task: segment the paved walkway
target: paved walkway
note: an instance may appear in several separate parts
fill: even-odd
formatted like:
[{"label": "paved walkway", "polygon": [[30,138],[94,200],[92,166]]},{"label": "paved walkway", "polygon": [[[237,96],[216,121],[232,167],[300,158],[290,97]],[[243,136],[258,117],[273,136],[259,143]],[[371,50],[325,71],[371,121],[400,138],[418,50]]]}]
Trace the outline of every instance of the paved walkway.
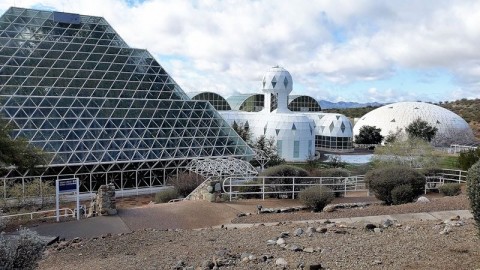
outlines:
[{"label": "paved walkway", "polygon": [[[185,201],[168,204],[162,204],[126,209],[119,209],[118,216],[104,216],[66,222],[42,224],[31,228],[44,236],[51,236],[69,239],[77,237],[86,238],[97,237],[108,233],[115,234],[125,233],[146,228],[159,229],[195,229],[226,226],[232,228],[236,228],[257,226],[260,224],[229,224],[240,212],[256,213],[258,204],[268,208],[277,208],[293,206],[298,206],[298,202],[291,200],[249,200],[224,203],[211,203],[203,201]],[[472,218],[471,214],[467,209],[458,211],[452,211],[375,216],[331,219],[331,221],[347,223],[361,222],[378,223],[386,219],[396,220],[402,222],[417,220],[443,220],[457,215],[463,218]],[[305,221],[293,221],[293,223],[303,223],[316,222],[325,220],[309,220]],[[263,224],[266,225],[275,225],[279,222]]]}]

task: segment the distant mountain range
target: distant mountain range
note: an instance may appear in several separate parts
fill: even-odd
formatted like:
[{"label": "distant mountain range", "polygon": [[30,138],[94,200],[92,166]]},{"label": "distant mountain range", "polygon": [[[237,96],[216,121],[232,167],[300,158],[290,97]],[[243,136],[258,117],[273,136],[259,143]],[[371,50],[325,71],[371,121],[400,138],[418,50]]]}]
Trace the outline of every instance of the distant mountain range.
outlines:
[{"label": "distant mountain range", "polygon": [[320,100],[319,102],[322,109],[334,109],[357,108],[367,107],[369,106],[376,107],[384,105],[384,104],[376,102],[367,103],[347,102],[342,102],[344,101],[338,102],[332,102],[324,100]]}]

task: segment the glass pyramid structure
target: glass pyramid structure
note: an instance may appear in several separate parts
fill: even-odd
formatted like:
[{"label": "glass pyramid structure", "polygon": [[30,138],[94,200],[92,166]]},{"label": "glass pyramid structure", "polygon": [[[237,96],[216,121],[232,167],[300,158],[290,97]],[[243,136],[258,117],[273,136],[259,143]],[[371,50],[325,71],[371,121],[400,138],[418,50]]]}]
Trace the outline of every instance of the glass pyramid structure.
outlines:
[{"label": "glass pyramid structure", "polygon": [[[50,164],[42,174],[34,177],[49,178],[80,177],[84,190],[93,191],[106,182],[113,182],[120,188],[162,185],[169,174],[183,167],[192,159],[227,156],[243,158],[253,154],[252,150],[245,144],[207,101],[192,101],[147,50],[130,48],[103,18],[66,13],[17,8],[10,8],[0,18],[0,114],[14,126],[12,137],[25,138],[33,145],[52,154]],[[20,179],[34,176],[11,170],[5,179]]]}]

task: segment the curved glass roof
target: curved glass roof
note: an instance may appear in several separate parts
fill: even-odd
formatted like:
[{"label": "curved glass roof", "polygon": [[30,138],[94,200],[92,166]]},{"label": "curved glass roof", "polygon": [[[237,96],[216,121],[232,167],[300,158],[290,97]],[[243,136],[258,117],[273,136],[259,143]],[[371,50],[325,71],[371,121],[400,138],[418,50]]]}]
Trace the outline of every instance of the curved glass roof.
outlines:
[{"label": "curved glass roof", "polygon": [[238,110],[250,112],[254,112],[261,111],[264,107],[264,95],[262,94],[238,94],[227,98],[227,100],[230,104],[232,110]]},{"label": "curved glass roof", "polygon": [[222,110],[220,111],[227,110],[231,110],[231,107],[225,98],[224,98],[220,95],[216,93],[210,92],[199,92],[201,93],[188,94],[191,96],[192,100],[201,100],[210,102],[211,105],[217,110]]},{"label": "curved glass roof", "polygon": [[317,100],[316,100],[312,97],[304,95],[290,95],[288,99],[288,107],[290,111],[312,112],[317,112],[321,111],[321,109],[320,105]]}]

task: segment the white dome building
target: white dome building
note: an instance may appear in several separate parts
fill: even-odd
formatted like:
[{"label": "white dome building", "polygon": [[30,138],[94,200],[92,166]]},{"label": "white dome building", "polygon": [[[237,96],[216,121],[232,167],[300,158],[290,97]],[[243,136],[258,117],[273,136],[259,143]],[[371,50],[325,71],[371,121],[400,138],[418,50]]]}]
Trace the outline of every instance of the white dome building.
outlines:
[{"label": "white dome building", "polygon": [[[222,110],[218,111],[229,124],[240,124],[249,129],[254,140],[263,135],[267,138],[274,138],[276,142],[278,155],[288,161],[303,161],[321,151],[332,152],[346,152],[353,151],[352,134],[352,125],[348,118],[340,114],[331,114],[319,112],[320,108],[319,104],[311,104],[314,99],[303,96],[289,96],[293,88],[293,82],[292,77],[288,71],[281,67],[275,66],[268,70],[263,77],[261,89],[263,96],[257,94],[236,96],[226,99],[230,104],[231,110]],[[296,101],[292,105],[293,110],[302,110],[300,111],[291,111],[288,106],[294,100]]]},{"label": "white dome building", "polygon": [[427,122],[438,129],[435,137],[432,142],[436,145],[443,146],[448,146],[452,144],[464,144],[474,142],[474,136],[472,131],[467,122],[462,118],[456,114],[446,109],[436,105],[420,102],[400,102],[383,106],[372,111],[361,117],[355,125],[353,129],[353,134],[357,136],[362,126],[375,126],[381,129],[381,134],[385,137],[390,133],[394,133],[401,128],[404,131],[406,127],[414,121],[419,118]]}]

